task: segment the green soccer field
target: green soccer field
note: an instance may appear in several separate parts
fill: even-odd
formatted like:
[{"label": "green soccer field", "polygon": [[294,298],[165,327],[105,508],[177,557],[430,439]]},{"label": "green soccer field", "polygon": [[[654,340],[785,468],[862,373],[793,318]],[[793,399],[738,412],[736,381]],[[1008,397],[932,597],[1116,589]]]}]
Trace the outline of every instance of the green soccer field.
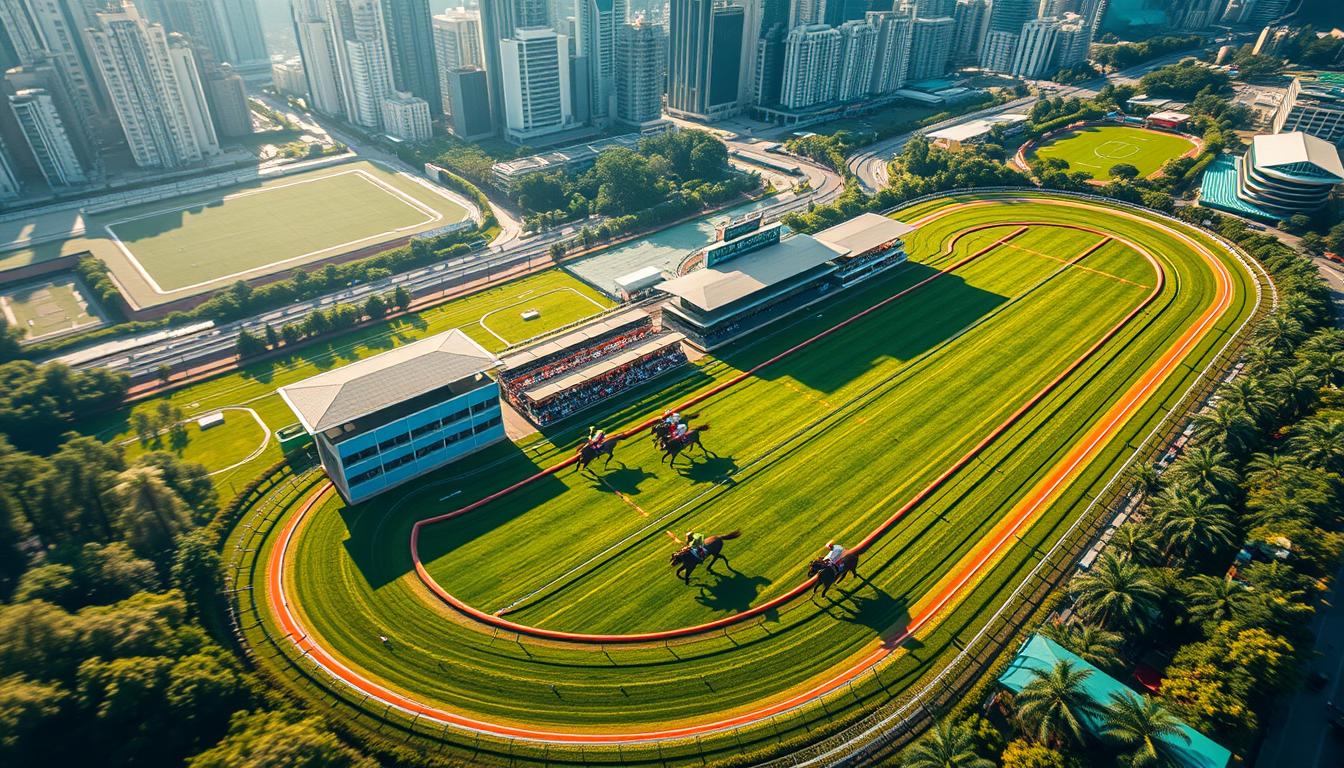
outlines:
[{"label": "green soccer field", "polygon": [[177,204],[171,200],[121,213],[103,225],[136,271],[159,293],[204,287],[209,283],[241,278],[258,269],[291,267],[462,219],[466,212],[443,199],[434,200],[432,194],[393,182],[390,175],[366,164],[297,174],[252,187],[221,190],[211,197]]},{"label": "green soccer field", "polygon": [[[1173,230],[1103,205],[1051,199],[951,198],[900,213],[907,222],[934,215],[907,240],[912,263],[808,312],[804,317],[699,361],[682,376],[627,395],[595,421],[614,433],[760,363],[833,324],[947,269],[946,274],[695,407],[711,453],[670,469],[642,433],[620,445],[612,465],[588,475],[566,467],[461,517],[422,528],[418,550],[436,586],[476,609],[542,630],[623,634],[668,630],[733,616],[793,589],[828,539],[852,545],[913,499],[1025,403],[1031,406],[864,552],[863,579],[817,600],[797,599],[745,624],[668,643],[600,643],[540,640],[489,626],[443,605],[417,576],[407,546],[413,523],[481,499],[569,456],[585,424],[495,448],[357,507],[314,495],[310,482],[287,486],[266,502],[269,534],[240,530],[234,542],[258,550],[238,574],[242,607],[262,622],[246,633],[277,680],[301,695],[389,719],[488,763],[519,759],[628,765],[722,759],[795,745],[909,691],[950,659],[1054,542],[1253,310],[1255,291],[1245,267],[1190,230]],[[1027,518],[1015,538],[944,607],[940,597],[1046,479],[1102,423],[1113,435]],[[356,677],[436,713],[417,725],[393,716],[384,703],[312,674],[313,658],[282,636],[277,594],[264,574],[278,567],[287,608],[306,639]],[[688,586],[673,578],[666,559],[685,530],[743,533],[724,548],[733,566],[697,572]],[[883,664],[822,704],[788,704],[876,654]],[[1146,388],[1122,422],[1102,419],[1141,383]],[[490,725],[491,738],[431,719],[452,716]],[[649,742],[604,748],[600,742],[623,735]],[[648,736],[683,728],[696,739]],[[565,735],[545,743],[518,730]],[[918,620],[913,638],[887,644]]]},{"label": "green soccer field", "polygon": [[66,274],[10,287],[0,290],[0,310],[9,324],[23,330],[26,340],[33,341],[98,326],[104,321],[78,276]]},{"label": "green soccer field", "polygon": [[1088,174],[1096,181],[1110,180],[1110,169],[1117,164],[1129,164],[1138,168],[1140,177],[1146,177],[1158,171],[1167,161],[1180,157],[1195,148],[1195,143],[1189,139],[1179,135],[1129,126],[1106,125],[1085,127],[1055,138],[1036,148],[1032,153],[1035,158],[1059,158],[1068,162],[1070,171],[1080,171]]}]

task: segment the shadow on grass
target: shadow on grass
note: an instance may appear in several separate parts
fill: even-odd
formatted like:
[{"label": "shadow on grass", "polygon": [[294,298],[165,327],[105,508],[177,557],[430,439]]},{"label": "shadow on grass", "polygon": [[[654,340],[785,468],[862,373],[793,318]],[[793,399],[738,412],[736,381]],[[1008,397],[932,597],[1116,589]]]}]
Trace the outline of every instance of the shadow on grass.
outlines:
[{"label": "shadow on grass", "polygon": [[[405,489],[395,489],[357,505],[343,505],[340,511],[350,536],[343,543],[352,561],[374,590],[414,570],[407,544],[410,527],[416,521],[460,509],[536,472],[537,466],[525,452],[507,440],[411,482]],[[545,475],[513,493],[450,521],[421,528],[418,551],[425,564],[453,555],[458,547],[568,491],[568,485],[553,475]]]},{"label": "shadow on grass", "polygon": [[[693,584],[699,588],[699,593],[695,598],[697,602],[712,611],[719,613],[739,613],[750,608],[762,590],[772,583],[770,579],[758,575],[752,576],[731,569],[721,562],[715,566],[715,572],[700,574]],[[768,620],[775,621],[775,616],[768,616]]]},{"label": "shadow on grass", "polygon": [[[889,644],[903,634],[911,619],[908,609],[908,600],[903,596],[895,597],[875,585],[865,577],[852,578],[834,587],[823,597],[819,591],[812,597],[813,602],[821,606],[822,612],[834,619],[871,629],[884,643]],[[923,647],[916,639],[909,638],[900,644],[908,650]]]},{"label": "shadow on grass", "polygon": [[[790,378],[820,393],[833,393],[870,370],[874,364],[885,359],[910,360],[931,349],[1010,299],[968,284],[958,274],[949,274],[878,310],[845,329],[756,373],[764,380]],[[808,308],[789,326],[769,337],[760,332],[716,352],[718,358],[744,371],[904,289],[939,273],[935,268],[911,262],[839,297]]]}]

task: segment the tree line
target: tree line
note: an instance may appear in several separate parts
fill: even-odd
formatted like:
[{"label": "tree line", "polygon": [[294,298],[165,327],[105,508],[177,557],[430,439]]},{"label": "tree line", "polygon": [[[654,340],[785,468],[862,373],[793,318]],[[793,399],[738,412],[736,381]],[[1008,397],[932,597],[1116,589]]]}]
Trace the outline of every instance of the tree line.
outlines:
[{"label": "tree line", "polygon": [[1309,628],[1316,601],[1344,558],[1344,361],[1344,333],[1332,326],[1331,300],[1312,263],[1275,239],[1249,230],[1241,220],[1186,208],[1187,218],[1208,218],[1220,234],[1242,245],[1274,274],[1280,305],[1255,331],[1240,376],[1219,387],[1207,407],[1194,416],[1192,437],[1169,467],[1147,466],[1140,473],[1133,492],[1142,500],[1133,520],[1118,528],[1098,560],[1067,583],[1058,616],[1038,630],[1103,672],[1123,680],[1141,659],[1168,658],[1159,694],[1125,695],[1099,701],[1087,690],[1091,669],[1066,661],[1032,672],[1032,679],[1015,695],[1001,695],[993,714],[1000,727],[977,715],[943,723],[904,753],[904,768],[1028,768],[1071,768],[1085,766],[1180,765],[1174,752],[1185,743],[1180,721],[1244,755],[1278,699],[1298,687],[1313,643]]}]

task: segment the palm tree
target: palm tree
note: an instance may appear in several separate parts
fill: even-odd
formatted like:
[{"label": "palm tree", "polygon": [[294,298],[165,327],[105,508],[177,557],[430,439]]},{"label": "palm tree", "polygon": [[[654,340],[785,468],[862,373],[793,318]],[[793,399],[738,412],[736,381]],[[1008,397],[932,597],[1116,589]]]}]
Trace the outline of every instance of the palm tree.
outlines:
[{"label": "palm tree", "polygon": [[1221,578],[1199,574],[1192,579],[1189,610],[1192,615],[1201,622],[1215,622],[1233,619],[1244,611],[1250,602],[1250,596],[1245,587],[1229,578]]},{"label": "palm tree", "polygon": [[1344,351],[1344,330],[1333,328],[1328,328],[1316,332],[1299,346],[1299,351],[1304,354],[1327,354],[1335,352]]},{"label": "palm tree", "polygon": [[1283,312],[1276,312],[1268,318],[1260,325],[1255,334],[1256,339],[1276,352],[1285,353],[1292,351],[1296,344],[1306,337],[1301,323],[1289,316]]},{"label": "palm tree", "polygon": [[1330,389],[1337,389],[1344,381],[1344,352],[1336,350],[1331,352],[1320,352],[1307,355],[1307,359],[1314,375],[1318,376]]},{"label": "palm tree", "polygon": [[1160,562],[1160,553],[1155,543],[1155,527],[1146,522],[1123,525],[1116,529],[1108,545],[1108,549],[1135,563],[1146,565],[1151,565]]},{"label": "palm tree", "polygon": [[1227,505],[1214,502],[1211,497],[1198,491],[1176,490],[1163,496],[1155,522],[1164,541],[1163,551],[1169,559],[1175,554],[1187,561],[1229,546],[1235,541],[1235,533],[1231,518],[1231,510]]},{"label": "palm tree", "polygon": [[1316,400],[1320,383],[1318,379],[1306,370],[1305,366],[1297,366],[1277,372],[1270,377],[1270,385],[1273,390],[1290,408],[1291,414],[1299,414],[1305,412]]},{"label": "palm tree", "polygon": [[1135,469],[1135,491],[1146,497],[1154,495],[1161,490],[1162,485],[1161,474],[1156,465],[1144,463]]},{"label": "palm tree", "polygon": [[1231,382],[1222,386],[1219,390],[1221,398],[1220,402],[1230,402],[1240,407],[1255,424],[1265,426],[1262,422],[1266,415],[1265,393],[1256,379],[1248,376],[1243,376],[1235,379]]},{"label": "palm tree", "polygon": [[1075,597],[1075,610],[1080,617],[1106,628],[1130,627],[1141,630],[1145,628],[1156,614],[1159,591],[1141,567],[1107,551],[1094,564],[1091,570],[1073,579],[1071,589]]},{"label": "palm tree", "polygon": [[1227,399],[1220,399],[1214,406],[1197,414],[1192,421],[1195,430],[1194,434],[1201,441],[1206,441],[1235,453],[1244,451],[1255,428],[1255,423],[1240,403]]},{"label": "palm tree", "polygon": [[1075,667],[1073,662],[1065,660],[1058,662],[1047,670],[1031,669],[1032,679],[1015,696],[1018,720],[1026,731],[1040,743],[1055,746],[1067,742],[1080,745],[1085,741],[1084,717],[1100,717],[1103,708],[1087,690],[1085,684],[1093,671]]},{"label": "palm tree", "polygon": [[1344,420],[1334,419],[1313,418],[1302,422],[1299,426],[1297,435],[1293,437],[1289,444],[1292,449],[1308,467],[1330,471],[1339,471],[1344,468]]},{"label": "palm tree", "polygon": [[941,722],[932,731],[909,747],[901,761],[902,768],[994,768],[994,763],[976,754],[973,736],[965,727],[953,727]]},{"label": "palm tree", "polygon": [[1190,739],[1182,730],[1180,721],[1158,701],[1150,697],[1127,693],[1112,693],[1110,703],[1106,708],[1106,722],[1101,733],[1115,741],[1127,752],[1122,763],[1133,768],[1175,768],[1182,765],[1175,749],[1177,743],[1189,743]]},{"label": "palm tree", "polygon": [[1236,488],[1240,479],[1237,473],[1231,466],[1231,456],[1226,452],[1213,445],[1201,444],[1190,449],[1171,469],[1172,476],[1178,480],[1184,481],[1206,493],[1223,497]]},{"label": "palm tree", "polygon": [[1278,484],[1293,474],[1299,467],[1297,460],[1291,455],[1276,453],[1255,453],[1247,464],[1248,472],[1248,478],[1251,486],[1265,486]]},{"label": "palm tree", "polygon": [[1105,669],[1114,669],[1121,657],[1121,650],[1124,640],[1122,635],[1091,624],[1080,622],[1048,623],[1042,627],[1040,633],[1059,644],[1094,666]]}]

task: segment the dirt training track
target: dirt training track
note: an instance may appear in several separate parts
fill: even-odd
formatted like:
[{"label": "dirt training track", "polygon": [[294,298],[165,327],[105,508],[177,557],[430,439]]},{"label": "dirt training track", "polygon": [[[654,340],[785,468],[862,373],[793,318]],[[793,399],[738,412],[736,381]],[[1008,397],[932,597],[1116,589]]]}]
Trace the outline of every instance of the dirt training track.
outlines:
[{"label": "dirt training track", "polygon": [[[1052,502],[1060,490],[1099,453],[1210,332],[1232,303],[1235,292],[1232,277],[1225,265],[1209,248],[1159,220],[1108,207],[1107,214],[1140,221],[1184,242],[1207,264],[1217,283],[1212,303],[1013,507],[1007,516],[957,565],[913,615],[904,630],[889,640],[876,639],[871,650],[823,681],[731,717],[660,730],[637,732],[572,732],[534,729],[482,720],[419,703],[362,675],[315,641],[292,610],[285,586],[286,556],[295,534],[306,517],[332,490],[329,482],[317,487],[285,525],[266,565],[267,602],[283,631],[303,653],[337,679],[381,703],[450,726],[501,737],[570,744],[620,744],[692,737],[759,723],[848,684],[892,654],[954,602],[1014,540],[1016,534]],[[583,644],[648,643],[712,632],[752,618],[799,598],[813,585],[812,579],[762,604],[709,623],[659,632],[622,635],[570,633],[518,624],[467,605],[436,583],[420,561],[417,545],[420,528],[469,513],[513,491],[573,464],[573,457],[468,506],[414,523],[409,549],[418,577],[435,596],[484,629],[512,632],[558,642]],[[857,552],[868,548],[1036,406],[1153,302],[1166,285],[1166,271],[1151,253],[1126,239],[1086,227],[1041,222],[1041,226],[1070,227],[1102,236],[1103,240],[1067,262],[1071,266],[1113,240],[1121,241],[1144,257],[1153,268],[1157,282],[1150,293],[1067,367],[854,547]],[[724,391],[780,360],[945,275],[1025,232],[1033,222],[995,222],[994,227],[1017,226],[1016,230],[941,271],[680,405],[682,409]],[[913,223],[920,225],[964,208],[1023,200],[1015,197],[949,206]],[[1096,205],[1070,200],[1030,198],[1031,203],[1090,208]],[[652,418],[622,434],[626,437],[647,428],[656,420]]]}]

